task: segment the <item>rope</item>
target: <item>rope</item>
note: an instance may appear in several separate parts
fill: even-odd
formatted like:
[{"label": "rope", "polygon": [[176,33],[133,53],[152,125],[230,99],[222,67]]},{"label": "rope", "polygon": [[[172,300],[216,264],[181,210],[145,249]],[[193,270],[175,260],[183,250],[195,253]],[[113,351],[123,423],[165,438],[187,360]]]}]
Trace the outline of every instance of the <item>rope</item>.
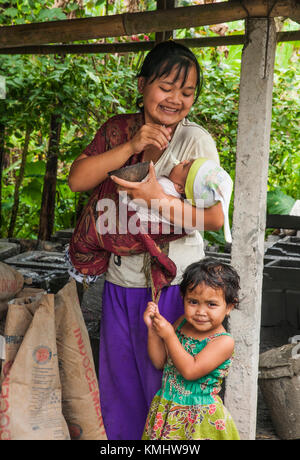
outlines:
[{"label": "rope", "polygon": [[[156,291],[151,273],[151,264],[152,258],[149,252],[145,252],[144,255],[142,271],[144,273],[146,280],[147,287],[151,287],[151,289],[152,301],[158,304],[161,294],[161,288],[160,290],[156,292]],[[169,251],[169,243],[165,243],[164,245],[160,246],[162,251],[166,254],[168,255]]]},{"label": "rope", "polygon": [[151,287],[151,293],[152,301],[158,304],[161,293],[160,289],[156,294],[156,291],[151,273],[151,262],[152,258],[150,254],[147,252],[145,253],[144,254],[143,265],[142,270],[145,276],[146,280],[147,287]]}]

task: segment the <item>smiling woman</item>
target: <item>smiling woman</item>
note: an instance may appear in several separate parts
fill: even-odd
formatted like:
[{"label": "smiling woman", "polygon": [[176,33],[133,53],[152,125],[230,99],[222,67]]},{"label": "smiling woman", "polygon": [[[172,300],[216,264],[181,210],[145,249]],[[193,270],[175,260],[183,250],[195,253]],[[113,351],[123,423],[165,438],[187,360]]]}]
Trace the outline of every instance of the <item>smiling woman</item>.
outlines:
[{"label": "smiling woman", "polygon": [[[187,120],[187,116],[200,91],[202,80],[199,64],[191,51],[178,43],[167,41],[156,45],[146,57],[138,76],[138,90],[143,101],[141,113],[116,115],[102,125],[92,142],[74,162],[70,170],[69,183],[73,191],[95,189],[78,222],[71,241],[69,251],[70,258],[76,270],[82,273],[82,278],[95,277],[103,272],[99,252],[99,235],[96,230],[97,204],[108,197],[118,202],[117,183],[133,198],[139,198],[149,205],[152,201],[167,200],[171,198],[164,192],[156,176],[168,176],[175,165],[201,157],[209,158],[219,164],[218,154],[213,139],[204,128]],[[153,366],[147,352],[147,332],[143,319],[143,314],[147,304],[153,298],[147,273],[150,252],[121,256],[117,259],[111,253],[106,271],[106,278],[102,303],[99,376],[102,414],[108,439],[121,440],[134,440],[141,439],[149,405],[161,382],[162,373]],[[178,289],[182,274],[187,265],[204,257],[203,241],[199,232],[194,230],[187,235],[183,232],[176,241],[160,241],[159,253],[167,255],[176,269],[176,276],[160,291],[159,308],[163,315],[172,323],[183,311],[183,302]],[[200,213],[202,224],[204,216],[204,230],[221,228],[223,221],[222,208],[218,204],[204,210],[185,203],[180,199],[171,197],[174,212],[170,219],[176,225],[175,216],[179,214],[181,225],[189,216],[189,221],[194,222]],[[146,161],[151,161],[149,176],[142,182],[130,182],[108,175],[109,171]],[[116,235],[112,235],[115,245],[122,245]]]},{"label": "smiling woman", "polygon": [[152,82],[148,82],[144,77],[139,77],[138,84],[138,88],[144,99],[144,114],[146,123],[156,123],[171,128],[171,133],[173,133],[179,121],[183,118],[187,116],[193,104],[196,87],[196,73],[195,66],[193,65],[184,81],[184,69],[178,74],[178,66],[173,69],[168,76],[163,76],[157,79]]}]

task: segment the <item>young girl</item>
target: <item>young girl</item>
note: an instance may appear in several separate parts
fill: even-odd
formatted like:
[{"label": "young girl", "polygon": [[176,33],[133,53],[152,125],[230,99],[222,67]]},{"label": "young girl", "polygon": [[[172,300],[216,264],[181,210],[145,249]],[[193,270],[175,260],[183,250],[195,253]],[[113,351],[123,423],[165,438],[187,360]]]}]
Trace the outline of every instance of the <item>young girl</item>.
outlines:
[{"label": "young girl", "polygon": [[215,259],[208,258],[192,264],[185,271],[180,288],[184,303],[184,315],[180,316],[173,326],[160,314],[155,303],[149,302],[144,314],[144,321],[148,328],[148,351],[155,368],[164,368],[161,388],[154,397],[148,415],[142,439],[171,440],[202,440],[206,439],[217,440],[238,440],[239,435],[233,420],[218,395],[221,388],[222,380],[228,373],[234,348],[234,339],[225,331],[222,322],[238,302],[239,277],[232,267]]},{"label": "young girl", "polygon": [[[141,96],[140,113],[116,115],[104,123],[98,131],[93,141],[73,163],[69,174],[69,185],[74,192],[95,189],[76,226],[70,246],[70,258],[74,265],[78,253],[84,266],[82,272],[88,280],[98,275],[99,262],[93,208],[95,202],[105,196],[116,196],[117,184],[121,184],[132,198],[140,198],[149,203],[151,199],[171,199],[163,190],[155,177],[161,175],[168,176],[176,162],[204,157],[219,163],[218,154],[213,139],[205,129],[195,123],[190,122],[186,118],[200,91],[202,82],[201,70],[194,54],[187,48],[168,40],[157,45],[147,55],[138,76],[138,90]],[[108,439],[117,440],[136,440],[141,438],[150,403],[161,383],[161,372],[152,365],[147,353],[147,329],[143,320],[144,307],[151,298],[151,292],[144,272],[144,254],[116,257],[112,254],[109,261],[103,294],[100,339],[99,380],[102,413]],[[170,286],[163,289],[159,301],[160,312],[172,323],[184,311],[179,289],[179,281],[187,265],[204,257],[203,242],[200,232],[194,231],[168,244],[168,256],[176,265],[177,273]],[[224,221],[221,203],[203,210],[191,205],[184,208],[184,219],[195,225],[196,220],[204,224],[204,230],[216,230],[222,227]],[[112,181],[107,172],[143,161],[153,161],[147,181],[140,183],[128,183],[117,178]],[[182,217],[183,204],[181,200],[170,197],[177,208],[171,217],[176,225],[176,215]]]}]

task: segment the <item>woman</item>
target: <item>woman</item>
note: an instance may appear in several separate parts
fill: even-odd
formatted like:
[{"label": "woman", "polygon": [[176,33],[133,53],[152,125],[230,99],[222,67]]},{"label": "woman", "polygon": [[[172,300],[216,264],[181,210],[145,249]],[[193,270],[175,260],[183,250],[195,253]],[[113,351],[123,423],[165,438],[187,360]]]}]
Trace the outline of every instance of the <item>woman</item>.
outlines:
[{"label": "woman", "polygon": [[[133,198],[141,198],[150,204],[153,199],[159,209],[159,200],[172,203],[170,207],[164,206],[161,212],[177,226],[187,222],[195,228],[197,223],[199,230],[218,230],[223,224],[223,215],[220,203],[210,208],[202,210],[190,205],[184,206],[182,201],[166,195],[156,179],[156,175],[168,175],[177,162],[202,156],[220,163],[214,142],[206,130],[194,123],[190,123],[186,118],[200,91],[202,82],[201,70],[195,56],[189,49],[172,41],[167,41],[157,45],[146,57],[138,77],[138,90],[142,97],[143,104],[141,113],[114,116],[100,128],[92,142],[74,162],[70,170],[69,185],[73,191],[82,191],[94,188],[90,203],[108,194],[114,197],[119,186]],[[141,439],[149,405],[161,382],[161,372],[154,368],[147,354],[147,329],[143,320],[143,314],[151,295],[143,269],[144,254],[116,258],[112,253],[108,266],[103,294],[100,345],[99,380],[103,418],[108,438],[115,440],[132,440]],[[204,256],[202,237],[197,230],[169,243],[168,256],[177,266],[177,273],[170,286],[163,289],[159,301],[159,311],[171,323],[183,313],[183,304],[179,289],[180,278],[186,266]],[[129,183],[118,178],[108,179],[108,172],[140,161],[151,161],[149,176],[144,183]],[[76,260],[76,245],[84,248],[84,232],[91,230],[88,221],[92,216],[87,212],[88,204],[75,230],[70,247],[71,260]],[[97,258],[90,249],[84,256],[86,261],[85,275],[97,275]]]}]

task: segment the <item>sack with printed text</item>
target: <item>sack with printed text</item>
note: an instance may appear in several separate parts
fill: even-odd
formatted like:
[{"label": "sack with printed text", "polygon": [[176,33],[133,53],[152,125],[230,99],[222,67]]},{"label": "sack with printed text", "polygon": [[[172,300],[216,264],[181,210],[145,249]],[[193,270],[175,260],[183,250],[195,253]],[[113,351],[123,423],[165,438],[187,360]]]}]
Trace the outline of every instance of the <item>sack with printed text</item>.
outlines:
[{"label": "sack with printed text", "polygon": [[54,295],[40,293],[32,297],[17,298],[9,303],[5,327],[6,351],[6,357],[2,367],[0,399],[1,422],[0,427],[0,440],[61,440],[70,439],[68,428],[62,412],[61,394],[62,392],[59,372],[56,342]]},{"label": "sack with printed text", "polygon": [[57,347],[62,388],[62,411],[68,425],[71,439],[88,440],[107,440],[103,423],[100,402],[99,389],[88,332],[81,311],[77,293],[76,284],[73,279],[63,287],[55,296],[55,309],[56,329]]},{"label": "sack with printed text", "polygon": [[4,316],[7,311],[8,306],[8,302],[16,296],[22,288],[24,283],[24,279],[22,274],[13,268],[6,264],[0,261],[0,318]]}]

